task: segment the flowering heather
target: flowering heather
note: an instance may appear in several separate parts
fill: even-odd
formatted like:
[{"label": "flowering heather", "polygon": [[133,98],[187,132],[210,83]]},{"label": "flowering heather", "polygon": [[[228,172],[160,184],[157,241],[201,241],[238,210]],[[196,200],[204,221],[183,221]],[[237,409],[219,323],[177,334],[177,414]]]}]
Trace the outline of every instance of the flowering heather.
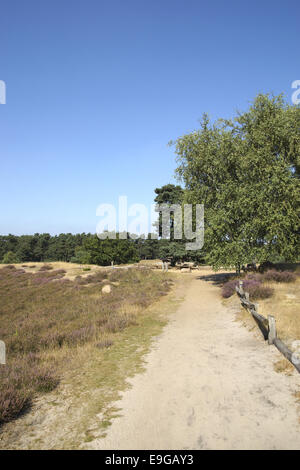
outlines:
[{"label": "flowering heather", "polygon": [[[0,366],[0,423],[9,421],[31,405],[33,397],[38,393],[46,393],[57,386],[64,364],[56,362],[55,351],[91,344],[98,348],[107,347],[114,342],[110,337],[119,334],[124,328],[136,324],[138,315],[151,303],[169,291],[170,285],[165,275],[145,269],[100,270],[86,277],[80,277],[72,281],[64,277],[65,270],[43,269],[35,273],[18,269],[13,266],[7,266],[0,269],[0,286],[1,296],[0,313],[1,317],[0,334],[1,340],[5,341],[7,352],[7,364]],[[111,281],[118,280],[109,295],[101,294],[104,279]]]},{"label": "flowering heather", "polygon": [[[243,281],[243,287],[245,291],[249,293],[250,300],[264,299],[270,297],[273,293],[273,289],[269,287],[263,285],[261,280],[259,278],[255,278],[255,275],[248,275]],[[235,279],[236,280],[231,280],[225,283],[222,288],[222,294],[223,298],[228,298],[232,296],[235,292],[235,287],[239,284],[239,280]]]},{"label": "flowering heather", "polygon": [[53,266],[45,264],[38,270],[41,271],[48,271],[53,269]]},{"label": "flowering heather", "polygon": [[261,281],[252,280],[248,280],[246,279],[243,284],[244,290],[249,293],[249,296],[250,300],[255,300],[268,298],[272,296],[274,291],[273,289],[267,286],[264,286]]},{"label": "flowering heather", "polygon": [[293,282],[296,280],[296,276],[293,272],[287,271],[283,271],[269,270],[263,274],[263,278],[265,281],[276,282],[281,282],[286,283]]},{"label": "flowering heather", "polygon": [[222,289],[222,297],[224,298],[228,298],[232,296],[235,292],[235,287],[238,286],[239,282],[236,278],[235,280],[231,280],[224,283]]}]

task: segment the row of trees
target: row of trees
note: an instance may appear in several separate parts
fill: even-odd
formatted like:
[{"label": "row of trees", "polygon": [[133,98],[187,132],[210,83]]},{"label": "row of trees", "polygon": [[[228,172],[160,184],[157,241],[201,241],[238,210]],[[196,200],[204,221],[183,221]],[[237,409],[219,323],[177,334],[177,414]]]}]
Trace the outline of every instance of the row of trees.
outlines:
[{"label": "row of trees", "polygon": [[147,238],[131,239],[119,239],[118,234],[116,235],[116,239],[109,239],[101,240],[95,235],[90,233],[75,234],[61,234],[57,236],[52,236],[46,233],[22,236],[9,235],[5,236],[0,236],[0,258],[3,263],[33,262],[46,261],[63,261],[84,264],[110,265],[112,260],[117,264],[136,262],[143,259],[160,259],[168,257],[172,257],[174,262],[180,259],[197,259],[194,253],[191,255],[185,251],[185,244],[182,242],[158,239],[151,239],[150,233]]},{"label": "row of trees", "polygon": [[[171,212],[170,219],[170,240],[162,239],[153,239],[150,234],[144,238],[131,239],[128,234],[127,239],[119,239],[118,233],[115,239],[108,239],[101,240],[95,235],[90,233],[74,234],[69,233],[52,236],[48,233],[18,236],[12,235],[0,236],[0,259],[4,263],[51,261],[75,262],[82,264],[110,265],[112,261],[118,264],[136,262],[143,259],[158,259],[171,258],[173,263],[179,260],[203,261],[203,253],[195,252],[186,252],[185,247],[186,240],[174,240],[173,233],[173,216]],[[178,185],[169,184],[155,190],[155,203],[160,204],[181,204],[184,196],[184,190]],[[156,234],[161,235],[161,218],[155,229]]]}]

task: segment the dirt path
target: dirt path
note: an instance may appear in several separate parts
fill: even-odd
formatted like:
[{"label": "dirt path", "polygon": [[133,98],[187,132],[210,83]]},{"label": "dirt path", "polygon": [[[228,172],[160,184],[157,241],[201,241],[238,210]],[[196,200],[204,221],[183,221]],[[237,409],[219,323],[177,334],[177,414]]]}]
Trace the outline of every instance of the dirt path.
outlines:
[{"label": "dirt path", "polygon": [[130,380],[132,388],[124,392],[121,400],[114,404],[120,409],[119,416],[115,418],[105,438],[92,441],[86,447],[95,449],[300,449],[300,429],[297,414],[297,407],[293,394],[299,386],[299,375],[288,376],[274,372],[273,362],[281,358],[278,352],[235,321],[234,313],[223,305],[219,296],[219,289],[210,283],[192,276],[185,299],[147,356],[146,371]]}]

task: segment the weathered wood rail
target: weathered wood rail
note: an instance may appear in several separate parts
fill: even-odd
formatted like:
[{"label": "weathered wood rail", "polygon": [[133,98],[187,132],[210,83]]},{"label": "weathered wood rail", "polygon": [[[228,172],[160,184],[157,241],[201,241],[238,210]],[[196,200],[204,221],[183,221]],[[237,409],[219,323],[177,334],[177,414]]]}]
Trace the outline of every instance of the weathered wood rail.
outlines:
[{"label": "weathered wood rail", "polygon": [[270,315],[266,318],[258,313],[257,309],[257,305],[249,301],[249,293],[245,292],[243,286],[243,281],[239,281],[239,286],[236,286],[236,290],[237,294],[240,299],[242,305],[246,310],[250,312],[257,324],[265,340],[268,340],[268,344],[276,346],[276,347],[296,369],[300,374],[300,357],[291,351],[277,336],[276,325],[276,321],[274,316]]}]

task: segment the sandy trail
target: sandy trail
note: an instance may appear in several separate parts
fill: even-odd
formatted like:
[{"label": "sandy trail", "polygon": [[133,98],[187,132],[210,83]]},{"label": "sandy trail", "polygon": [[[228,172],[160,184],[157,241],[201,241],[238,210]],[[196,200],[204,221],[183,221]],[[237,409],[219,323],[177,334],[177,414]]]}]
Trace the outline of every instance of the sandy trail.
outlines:
[{"label": "sandy trail", "polygon": [[235,321],[234,312],[223,306],[219,296],[219,288],[190,274],[191,280],[185,298],[146,358],[146,371],[130,380],[132,387],[123,393],[121,400],[114,404],[120,410],[119,417],[115,418],[105,438],[96,440],[88,444],[89,448],[102,449],[300,449],[300,430],[295,399],[293,393],[299,386],[299,375],[289,377],[274,372],[273,362],[281,358],[278,352]]}]

